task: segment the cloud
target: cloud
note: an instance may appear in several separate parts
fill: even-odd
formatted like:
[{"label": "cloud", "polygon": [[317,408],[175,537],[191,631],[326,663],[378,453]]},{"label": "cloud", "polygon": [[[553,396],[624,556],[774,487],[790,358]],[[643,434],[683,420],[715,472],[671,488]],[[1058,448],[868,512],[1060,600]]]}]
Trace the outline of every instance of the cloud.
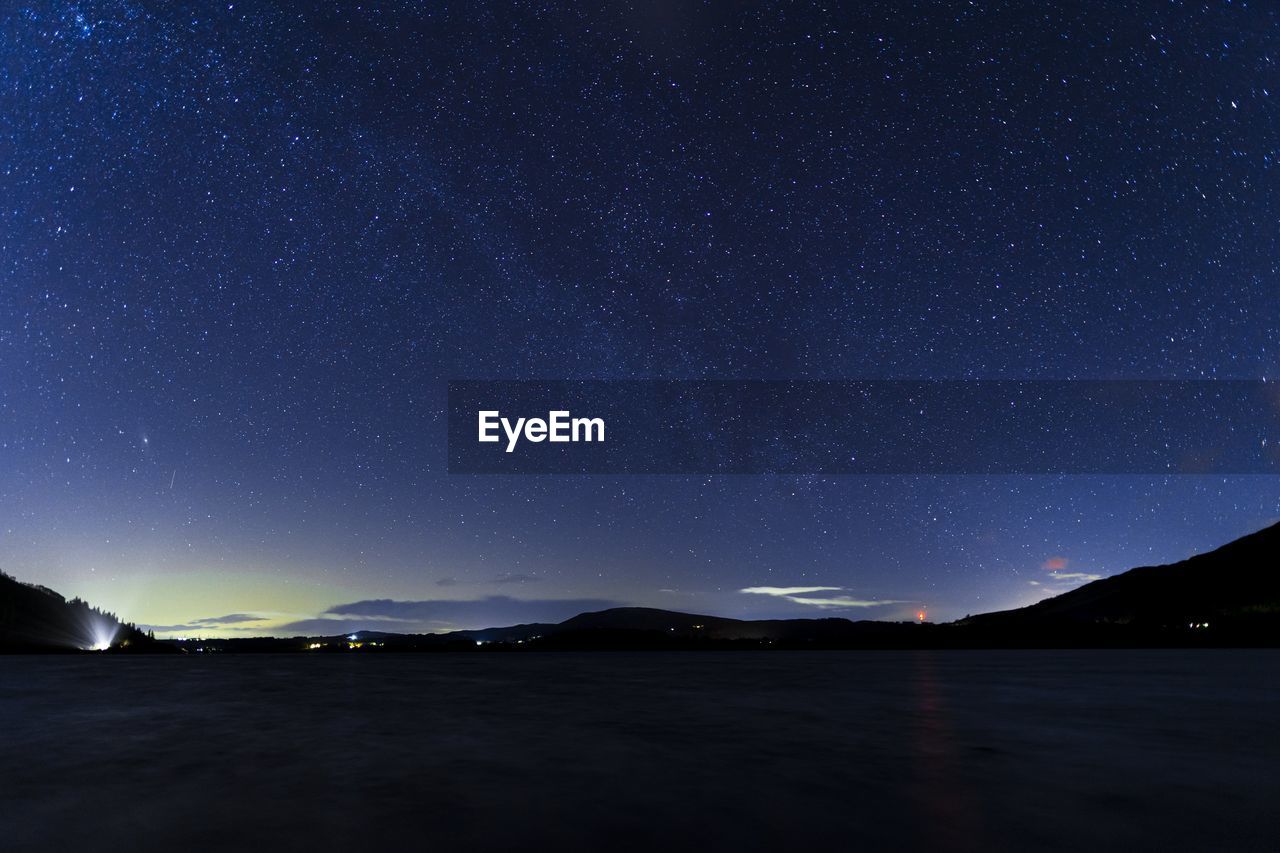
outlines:
[{"label": "cloud", "polygon": [[777,587],[761,586],[759,587],[749,587],[738,590],[742,593],[771,595],[784,597],[809,593],[832,591],[841,591],[843,587],[825,586],[795,587]]},{"label": "cloud", "polygon": [[1093,573],[1079,572],[1062,572],[1054,574],[1054,578],[1058,580],[1069,580],[1092,581],[1101,579],[1102,575]]},{"label": "cloud", "polygon": [[[1055,572],[1047,583],[1057,583],[1074,581],[1089,582],[1101,579],[1103,576],[1099,574],[1082,572]],[[1033,585],[1042,585],[1039,581],[1029,581]]]},{"label": "cloud", "polygon": [[739,589],[740,593],[764,595],[779,598],[794,603],[825,609],[868,608],[890,605],[912,603],[904,600],[882,600],[860,599],[847,595],[831,595],[814,597],[812,593],[844,592],[846,588],[833,586],[783,587],[758,586]]},{"label": "cloud", "polygon": [[139,627],[157,632],[198,632],[213,629],[243,631],[253,629],[242,627],[227,627],[246,623],[266,621],[272,617],[252,614],[237,613],[220,616],[194,619],[186,623],[170,625],[143,625]]},{"label": "cloud", "polygon": [[1070,565],[1068,558],[1061,556],[1051,556],[1042,563],[1041,568],[1049,572],[1050,576],[1042,582],[1035,580],[1027,581],[1031,586],[1044,586],[1055,592],[1062,592],[1074,586],[1074,582],[1088,582],[1100,579],[1101,575],[1092,573],[1076,571],[1072,572],[1062,571]]},{"label": "cloud", "polygon": [[1043,588],[1049,595],[1057,595],[1072,590],[1085,583],[1101,579],[1103,575],[1085,572],[1066,572],[1054,570],[1044,581],[1036,580],[1028,580],[1029,585]]},{"label": "cloud", "polygon": [[195,623],[202,624],[229,624],[264,621],[267,617],[260,616],[262,615],[238,613],[215,617],[210,617],[194,620]]},{"label": "cloud", "polygon": [[397,621],[377,620],[366,618],[315,617],[293,621],[272,629],[268,633],[273,636],[333,636],[353,633],[364,630],[379,631],[390,633],[430,633],[444,630],[440,628],[427,628],[413,623]]},{"label": "cloud", "polygon": [[518,599],[500,594],[472,600],[408,600],[374,599],[335,605],[315,618],[294,621],[273,629],[275,634],[338,634],[370,629],[404,633],[425,633],[468,628],[482,628],[532,622],[558,622],[582,612],[619,607],[621,602],[599,599]]},{"label": "cloud", "polygon": [[439,578],[435,583],[437,586],[444,587],[450,587],[458,584],[458,579],[451,577]]},{"label": "cloud", "polygon": [[542,581],[541,577],[527,574],[511,573],[505,573],[494,578],[491,582],[495,584],[521,584]]}]

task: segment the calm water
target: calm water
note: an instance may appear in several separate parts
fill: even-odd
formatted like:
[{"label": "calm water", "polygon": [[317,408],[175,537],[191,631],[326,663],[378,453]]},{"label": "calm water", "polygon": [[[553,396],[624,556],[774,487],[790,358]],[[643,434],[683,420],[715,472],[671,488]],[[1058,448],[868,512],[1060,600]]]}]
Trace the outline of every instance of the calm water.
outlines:
[{"label": "calm water", "polygon": [[1032,651],[334,656],[265,656],[186,658],[0,658],[0,848],[7,850],[253,850],[648,849],[767,850],[819,844],[841,849],[1050,850],[1279,850],[1280,840],[1280,655],[1278,651]]}]

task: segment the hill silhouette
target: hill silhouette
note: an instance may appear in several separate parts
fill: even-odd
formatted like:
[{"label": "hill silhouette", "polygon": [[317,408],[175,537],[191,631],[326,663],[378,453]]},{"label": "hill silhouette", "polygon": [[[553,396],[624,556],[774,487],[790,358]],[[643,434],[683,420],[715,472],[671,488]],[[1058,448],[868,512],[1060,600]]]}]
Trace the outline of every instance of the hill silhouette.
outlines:
[{"label": "hill silhouette", "polygon": [[0,571],[0,652],[28,652],[121,649],[138,649],[158,647],[159,643],[130,624],[121,622],[114,614],[104,612],[77,598],[69,600],[47,587],[22,582]]},{"label": "hill silhouette", "polygon": [[1254,634],[1272,632],[1270,642],[1277,642],[1275,631],[1280,628],[1280,524],[1275,524],[1210,551],[1172,564],[1139,567],[1088,584],[1023,608],[968,617],[959,625],[988,634],[1050,633],[1073,636],[1089,626],[1098,629],[1124,629],[1135,635],[1213,631],[1220,637],[1235,636],[1245,639]]}]

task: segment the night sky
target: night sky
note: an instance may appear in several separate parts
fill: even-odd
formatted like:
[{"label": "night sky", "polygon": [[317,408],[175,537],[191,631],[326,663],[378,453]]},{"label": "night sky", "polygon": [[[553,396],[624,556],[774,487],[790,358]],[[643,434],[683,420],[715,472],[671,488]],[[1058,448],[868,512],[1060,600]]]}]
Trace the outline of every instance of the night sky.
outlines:
[{"label": "night sky", "polygon": [[0,12],[0,568],[175,636],[439,629],[554,619],[618,603],[745,617],[833,615],[901,619],[924,607],[934,621],[1021,604],[1136,565],[1177,560],[1280,518],[1277,477],[1143,476],[874,477],[452,476],[445,472],[445,382],[461,378],[1210,378],[1273,379],[1279,372],[1280,10],[1266,3],[980,3],[488,5],[215,3],[15,2]]}]

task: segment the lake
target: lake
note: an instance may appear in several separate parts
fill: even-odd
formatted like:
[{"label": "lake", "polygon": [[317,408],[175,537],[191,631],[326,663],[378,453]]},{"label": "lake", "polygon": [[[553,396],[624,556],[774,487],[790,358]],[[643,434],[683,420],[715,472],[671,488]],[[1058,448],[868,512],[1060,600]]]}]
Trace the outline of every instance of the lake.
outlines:
[{"label": "lake", "polygon": [[7,850],[218,850],[794,850],[815,845],[843,850],[1280,850],[1280,650],[1097,651],[784,652],[668,653],[0,657],[0,848]]}]

